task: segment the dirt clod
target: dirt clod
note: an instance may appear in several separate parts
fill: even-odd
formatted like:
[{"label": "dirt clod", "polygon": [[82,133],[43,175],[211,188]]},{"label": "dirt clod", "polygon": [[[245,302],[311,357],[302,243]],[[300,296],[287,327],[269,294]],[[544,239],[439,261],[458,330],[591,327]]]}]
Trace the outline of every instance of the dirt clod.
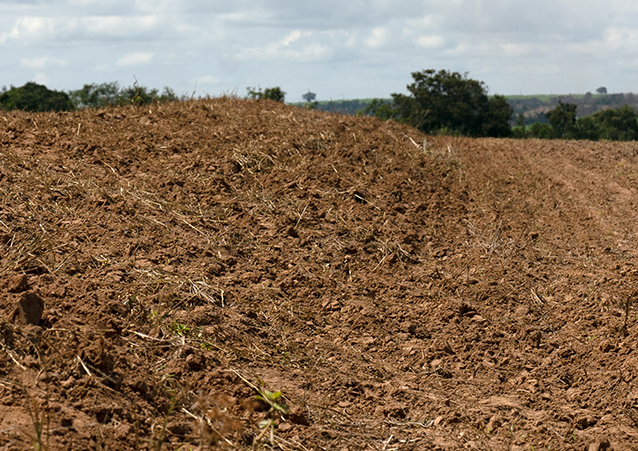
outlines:
[{"label": "dirt clod", "polygon": [[19,299],[14,304],[14,310],[11,319],[12,323],[24,325],[38,325],[42,317],[44,310],[44,301],[38,294],[33,291],[26,291],[21,293]]},{"label": "dirt clod", "polygon": [[9,279],[6,286],[8,292],[13,293],[20,293],[26,291],[30,288],[27,275],[21,274],[23,275],[17,275]]}]

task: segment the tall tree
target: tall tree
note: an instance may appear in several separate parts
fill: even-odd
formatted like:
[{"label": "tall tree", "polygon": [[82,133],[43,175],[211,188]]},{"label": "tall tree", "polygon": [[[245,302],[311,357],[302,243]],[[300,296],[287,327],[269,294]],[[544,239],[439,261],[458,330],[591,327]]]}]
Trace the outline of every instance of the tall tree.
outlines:
[{"label": "tall tree", "polygon": [[310,103],[314,102],[316,98],[316,94],[308,90],[308,92],[302,95],[302,99],[309,103]]},{"label": "tall tree", "polygon": [[471,79],[465,74],[443,70],[437,71],[431,69],[412,73],[414,81],[406,87],[410,95],[392,93],[393,103],[390,107],[382,101],[373,103],[368,111],[383,118],[392,118],[413,126],[427,133],[450,133],[471,136],[509,136],[512,110],[502,96],[496,96],[489,100],[487,93],[487,88],[483,82]]}]

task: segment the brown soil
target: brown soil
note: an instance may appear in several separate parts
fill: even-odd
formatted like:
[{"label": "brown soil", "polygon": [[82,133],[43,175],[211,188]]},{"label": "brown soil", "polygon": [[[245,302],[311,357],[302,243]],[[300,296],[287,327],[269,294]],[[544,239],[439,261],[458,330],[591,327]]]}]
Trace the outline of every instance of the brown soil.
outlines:
[{"label": "brown soil", "polygon": [[636,227],[638,144],[431,138],[398,124],[308,111],[273,103],[221,98],[155,106],[60,114],[0,113],[0,314],[0,449],[249,449],[317,450],[530,449],[638,450],[638,327],[632,305],[638,279]]}]

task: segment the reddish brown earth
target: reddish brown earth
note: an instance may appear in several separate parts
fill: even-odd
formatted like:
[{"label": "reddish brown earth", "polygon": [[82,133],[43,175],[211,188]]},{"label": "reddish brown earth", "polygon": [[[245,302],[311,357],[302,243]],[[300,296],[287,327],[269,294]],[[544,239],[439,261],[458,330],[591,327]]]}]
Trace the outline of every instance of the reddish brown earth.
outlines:
[{"label": "reddish brown earth", "polygon": [[[146,107],[59,114],[0,113],[0,390],[0,449],[145,449],[422,450],[426,449],[535,450],[638,450],[638,327],[633,306],[638,276],[636,228],[638,144],[515,140],[431,138],[397,124],[302,110],[278,104],[222,98]],[[269,397],[267,391],[282,392],[274,407],[255,396]]]}]

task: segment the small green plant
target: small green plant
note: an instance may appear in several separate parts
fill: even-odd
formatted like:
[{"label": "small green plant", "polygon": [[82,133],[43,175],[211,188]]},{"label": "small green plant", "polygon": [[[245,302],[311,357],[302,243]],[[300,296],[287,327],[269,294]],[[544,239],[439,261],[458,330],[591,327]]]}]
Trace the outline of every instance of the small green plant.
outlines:
[{"label": "small green plant", "polygon": [[284,405],[278,402],[282,395],[281,391],[273,392],[263,389],[264,390],[257,389],[259,394],[255,396],[255,399],[263,401],[271,406],[271,412],[277,412],[285,415],[289,413],[289,409]]},{"label": "small green plant", "polygon": [[[274,428],[275,430],[277,416],[282,417],[289,414],[290,410],[286,405],[281,402],[282,395],[281,391],[275,391],[275,392],[260,388],[253,384],[245,378],[237,371],[232,371],[247,384],[257,392],[255,399],[263,402],[270,406],[265,419],[261,420],[258,424],[261,431],[255,439],[255,443],[259,442],[269,431],[270,435],[270,440],[272,444],[274,441]],[[260,379],[259,383],[263,383]]]},{"label": "small green plant", "polygon": [[179,335],[183,335],[188,334],[191,330],[191,328],[187,326],[176,321],[171,325],[171,328],[175,334]]}]

